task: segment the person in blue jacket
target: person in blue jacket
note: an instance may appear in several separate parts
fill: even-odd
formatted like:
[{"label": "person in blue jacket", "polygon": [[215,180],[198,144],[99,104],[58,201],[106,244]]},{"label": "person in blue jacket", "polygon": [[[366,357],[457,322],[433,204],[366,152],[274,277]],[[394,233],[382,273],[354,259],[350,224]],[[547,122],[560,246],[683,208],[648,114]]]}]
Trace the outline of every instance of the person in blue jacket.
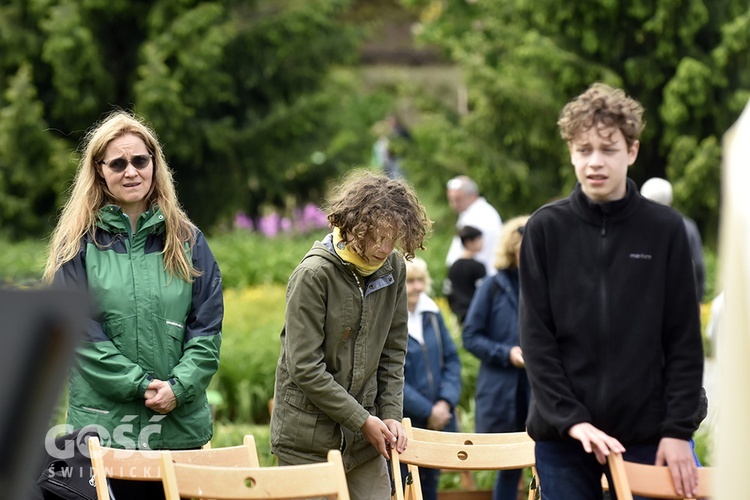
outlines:
[{"label": "person in blue jacket", "polygon": [[[519,343],[518,311],[519,305],[519,255],[523,233],[528,216],[519,216],[508,221],[504,224],[496,252],[495,266],[498,272],[484,281],[473,297],[465,320],[462,337],[464,347],[481,361],[477,381],[475,397],[476,405],[475,430],[480,433],[513,432],[525,430],[530,394],[522,352]],[[516,500],[522,470],[499,471],[493,490],[493,500]]]},{"label": "person in blue jacket", "polygon": [[[459,401],[461,390],[460,362],[456,346],[451,337],[437,304],[424,291],[431,289],[431,281],[426,262],[417,256],[411,261],[406,262],[406,285],[408,316],[408,345],[404,371],[404,416],[410,418],[414,426],[441,431],[457,431],[455,408]],[[440,471],[436,469],[420,468],[420,480],[424,500],[436,500]],[[406,472],[405,467],[401,477],[405,477]]]}]

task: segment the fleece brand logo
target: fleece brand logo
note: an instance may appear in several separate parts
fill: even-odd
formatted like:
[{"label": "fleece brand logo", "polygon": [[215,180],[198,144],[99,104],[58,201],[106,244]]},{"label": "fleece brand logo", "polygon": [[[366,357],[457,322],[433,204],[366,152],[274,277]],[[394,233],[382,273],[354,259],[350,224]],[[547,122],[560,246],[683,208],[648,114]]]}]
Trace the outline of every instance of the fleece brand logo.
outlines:
[{"label": "fleece brand logo", "polygon": [[653,259],[651,254],[643,253],[630,253],[629,256],[630,259],[639,260],[649,260]]}]

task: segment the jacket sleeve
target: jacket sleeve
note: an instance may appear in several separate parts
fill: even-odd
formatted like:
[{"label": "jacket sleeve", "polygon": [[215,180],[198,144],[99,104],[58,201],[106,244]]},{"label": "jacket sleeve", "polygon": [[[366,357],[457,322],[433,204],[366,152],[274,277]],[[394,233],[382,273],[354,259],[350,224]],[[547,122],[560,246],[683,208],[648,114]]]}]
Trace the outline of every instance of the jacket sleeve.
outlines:
[{"label": "jacket sleeve", "polygon": [[[142,398],[151,379],[143,369],[120,352],[104,331],[100,322],[91,316],[86,322],[84,340],[76,350],[76,367],[81,376],[102,395],[116,402],[125,402],[138,398]],[[61,266],[54,276],[53,287],[57,288],[78,290],[88,294],[88,282],[85,265],[86,243],[82,240],[81,249],[75,257]]]},{"label": "jacket sleeve", "polygon": [[223,315],[224,311],[221,273],[217,263],[202,233],[198,231],[192,253],[193,266],[201,271],[201,275],[196,278],[192,285],[192,301],[186,324],[183,353],[178,363],[173,369],[170,380],[178,405],[190,403],[205,392],[219,365]]},{"label": "jacket sleeve", "polygon": [[667,271],[666,297],[664,309],[663,336],[665,387],[667,407],[666,416],[661,429],[661,436],[683,439],[689,439],[696,430],[700,422],[699,418],[701,389],[704,362],[698,302],[693,276],[689,271],[692,267],[692,259],[690,255],[687,237],[681,227],[676,227],[672,238]]},{"label": "jacket sleeve", "polygon": [[[286,368],[292,381],[318,409],[337,422],[353,431],[359,430],[369,416],[369,412],[336,381],[331,373],[327,371],[324,351],[326,315],[328,306],[327,288],[323,277],[318,275],[315,268],[300,266],[293,273],[288,282],[283,345],[286,355]],[[334,303],[329,307],[337,307]]]},{"label": "jacket sleeve", "polygon": [[556,428],[561,436],[566,436],[569,428],[578,423],[591,422],[591,415],[583,404],[579,402],[572,390],[563,368],[562,359],[555,336],[555,325],[552,313],[548,285],[548,275],[544,229],[537,218],[533,216],[527,223],[521,246],[519,322],[520,341],[534,402],[544,420]]},{"label": "jacket sleeve", "polygon": [[440,331],[436,335],[441,335],[442,341],[444,362],[441,376],[440,399],[444,400],[450,404],[451,408],[455,408],[459,403],[461,392],[461,364],[457,348],[451,337],[447,327],[441,314],[437,314]]},{"label": "jacket sleeve", "polygon": [[485,363],[492,365],[506,367],[510,366],[510,349],[514,346],[498,342],[491,338],[490,331],[493,325],[493,320],[492,316],[494,295],[505,293],[498,286],[493,277],[486,278],[472,298],[464,323],[462,338],[464,348]]},{"label": "jacket sleeve", "polygon": [[403,404],[404,368],[408,339],[408,315],[405,286],[405,263],[400,254],[393,252],[390,258],[394,271],[397,275],[396,283],[397,289],[395,308],[392,314],[392,320],[380,358],[377,372],[378,386],[378,392],[376,402],[378,409],[378,417],[383,420],[388,419],[401,420],[403,415]]}]

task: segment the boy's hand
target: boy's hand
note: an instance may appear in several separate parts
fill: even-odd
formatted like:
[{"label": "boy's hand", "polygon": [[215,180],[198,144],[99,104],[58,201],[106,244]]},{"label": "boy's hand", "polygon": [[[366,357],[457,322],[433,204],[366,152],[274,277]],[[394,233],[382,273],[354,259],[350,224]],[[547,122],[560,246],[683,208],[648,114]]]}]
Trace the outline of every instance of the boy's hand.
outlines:
[{"label": "boy's hand", "polygon": [[390,459],[390,448],[396,447],[400,453],[406,448],[406,437],[405,432],[400,423],[392,419],[387,419],[388,425],[377,417],[370,415],[361,429],[365,438],[371,445],[377,449],[379,453],[387,459]]},{"label": "boy's hand", "polygon": [[584,450],[588,453],[594,452],[597,460],[600,464],[606,464],[609,453],[623,453],[626,451],[623,445],[616,439],[608,435],[591,424],[585,422],[573,425],[569,430],[568,434],[582,443]]},{"label": "boy's hand", "polygon": [[693,498],[695,497],[698,481],[697,468],[689,441],[673,438],[664,437],[660,441],[657,451],[655,466],[669,466],[676,492],[684,497]]}]

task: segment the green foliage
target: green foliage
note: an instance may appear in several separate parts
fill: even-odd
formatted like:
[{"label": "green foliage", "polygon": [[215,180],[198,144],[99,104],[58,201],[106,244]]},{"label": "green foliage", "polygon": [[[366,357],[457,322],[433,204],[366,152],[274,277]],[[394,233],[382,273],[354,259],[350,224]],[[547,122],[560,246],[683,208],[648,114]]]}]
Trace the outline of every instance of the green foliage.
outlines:
[{"label": "green foliage", "polygon": [[310,248],[316,239],[322,239],[328,231],[323,230],[317,233],[303,236],[281,236],[274,238],[267,238],[259,234],[247,231],[234,231],[215,235],[209,239],[209,243],[222,272],[223,284],[225,288],[237,288],[265,284],[286,284],[291,273]]},{"label": "green foliage", "polygon": [[708,4],[699,0],[651,2],[640,0],[625,2],[593,0],[577,2],[506,0],[491,2],[401,0],[421,16],[418,28],[422,40],[440,46],[464,71],[468,90],[469,108],[463,115],[422,100],[419,109],[431,119],[415,127],[417,150],[412,167],[439,182],[458,172],[475,176],[490,202],[505,216],[529,212],[554,197],[567,194],[575,180],[554,123],[562,106],[596,80],[623,87],[644,104],[648,126],[643,134],[639,158],[630,174],[639,184],[652,176],[669,177],[675,185],[675,206],[694,218],[712,247],[717,232],[720,160],[720,138],[746,105],[750,87],[750,15],[746,3],[738,0]]},{"label": "green foliage", "polygon": [[352,0],[268,1],[241,2],[236,0],[174,2],[170,0],[146,1],[9,0],[0,7],[0,89],[0,213],[1,232],[8,237],[40,236],[49,232],[75,168],[74,150],[90,127],[113,107],[134,109],[155,126],[175,174],[182,203],[197,225],[209,231],[241,210],[256,218],[267,205],[282,208],[320,199],[328,179],[365,160],[372,140],[366,128],[385,114],[388,106],[382,96],[358,96],[355,79],[329,76],[333,68],[353,62],[361,34],[344,20]]},{"label": "green foliage", "polygon": [[273,466],[277,464],[276,459],[270,452],[270,431],[268,425],[257,425],[238,423],[232,423],[217,421],[214,427],[214,435],[211,441],[211,447],[216,448],[230,446],[236,446],[242,444],[244,436],[249,434],[254,436],[261,466]]},{"label": "green foliage", "polygon": [[27,240],[10,242],[0,236],[0,286],[39,286],[46,259],[46,251],[45,242],[40,240]]},{"label": "green foliage", "polygon": [[269,417],[268,403],[272,398],[276,364],[280,350],[279,334],[284,323],[285,299],[285,286],[276,284],[249,288],[225,290],[225,315],[223,327],[222,357],[219,370],[211,385],[221,393],[225,405],[216,409],[218,418],[232,421],[251,422],[267,422]]}]

